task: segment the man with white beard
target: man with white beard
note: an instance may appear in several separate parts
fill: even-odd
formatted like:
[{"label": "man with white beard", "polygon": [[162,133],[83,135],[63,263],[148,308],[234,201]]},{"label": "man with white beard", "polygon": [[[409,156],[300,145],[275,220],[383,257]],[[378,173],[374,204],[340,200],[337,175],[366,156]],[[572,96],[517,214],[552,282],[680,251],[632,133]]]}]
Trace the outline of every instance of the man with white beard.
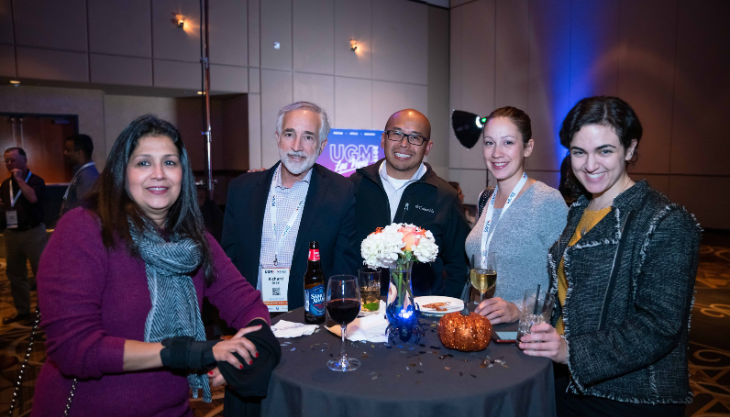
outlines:
[{"label": "man with white beard", "polygon": [[325,148],[330,127],[328,117],[324,110],[315,104],[307,102],[296,102],[282,108],[278,113],[275,136],[281,160],[268,170],[243,174],[229,183],[221,246],[244,277],[261,291],[263,299],[272,313],[287,311],[304,306],[304,292],[303,277],[306,270],[310,241],[318,241],[322,272],[327,277],[339,274],[357,275],[360,259],[352,240],[356,229],[354,187],[346,178],[315,163]]}]

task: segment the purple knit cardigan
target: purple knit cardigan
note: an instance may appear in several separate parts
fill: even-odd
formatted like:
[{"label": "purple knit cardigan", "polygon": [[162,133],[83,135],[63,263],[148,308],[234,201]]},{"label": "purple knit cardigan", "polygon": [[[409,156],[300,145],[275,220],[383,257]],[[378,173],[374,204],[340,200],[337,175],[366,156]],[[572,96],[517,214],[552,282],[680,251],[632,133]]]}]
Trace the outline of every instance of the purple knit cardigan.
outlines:
[{"label": "purple knit cardigan", "polygon": [[[69,394],[73,377],[79,379],[72,406],[72,416],[192,416],[188,402],[190,391],[186,377],[162,369],[123,373],[123,355],[125,339],[143,341],[145,321],[151,306],[144,261],[131,255],[122,245],[108,252],[102,243],[100,226],[95,216],[80,207],[65,214],[59,222],[42,256],[38,273],[38,292],[48,357],[37,380],[32,416],[61,416]],[[202,267],[193,278],[200,307],[205,296],[220,309],[220,316],[234,328],[245,327],[252,319],[260,317],[269,322],[269,313],[262,301],[260,293],[245,280],[215,240],[208,234],[215,270],[215,280],[209,287],[205,287]]]}]

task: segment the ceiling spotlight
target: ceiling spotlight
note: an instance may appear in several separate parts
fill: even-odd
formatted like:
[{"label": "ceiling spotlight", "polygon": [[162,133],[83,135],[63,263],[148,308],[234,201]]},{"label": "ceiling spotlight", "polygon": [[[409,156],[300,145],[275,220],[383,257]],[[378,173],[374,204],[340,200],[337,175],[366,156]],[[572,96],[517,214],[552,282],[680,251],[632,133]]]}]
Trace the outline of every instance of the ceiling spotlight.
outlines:
[{"label": "ceiling spotlight", "polygon": [[358,47],[357,42],[356,40],[352,39],[350,41],[350,46],[352,51],[356,51]]},{"label": "ceiling spotlight", "polygon": [[479,116],[475,114],[458,110],[453,110],[452,115],[452,124],[456,137],[462,145],[468,149],[472,148],[478,141],[488,118]]},{"label": "ceiling spotlight", "polygon": [[177,22],[177,27],[180,28],[184,28],[184,23],[185,23],[184,19],[178,19]]}]

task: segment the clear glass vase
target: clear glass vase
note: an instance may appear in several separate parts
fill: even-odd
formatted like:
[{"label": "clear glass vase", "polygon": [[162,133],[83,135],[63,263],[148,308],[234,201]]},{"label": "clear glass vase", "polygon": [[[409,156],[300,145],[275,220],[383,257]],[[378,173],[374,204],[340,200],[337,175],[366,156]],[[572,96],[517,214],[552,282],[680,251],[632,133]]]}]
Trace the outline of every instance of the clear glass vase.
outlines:
[{"label": "clear glass vase", "polygon": [[386,315],[389,322],[389,325],[386,331],[391,342],[398,338],[405,343],[414,339],[417,343],[423,333],[419,326],[418,319],[420,315],[420,310],[414,301],[411,276],[413,264],[412,260],[399,259],[394,268],[390,268],[390,280],[387,298]]}]

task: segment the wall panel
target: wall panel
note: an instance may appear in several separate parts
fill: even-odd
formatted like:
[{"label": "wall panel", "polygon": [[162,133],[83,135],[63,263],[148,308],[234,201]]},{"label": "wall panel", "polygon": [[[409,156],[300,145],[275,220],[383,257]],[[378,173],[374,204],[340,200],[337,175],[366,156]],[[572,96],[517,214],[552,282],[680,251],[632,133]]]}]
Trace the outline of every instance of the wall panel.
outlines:
[{"label": "wall panel", "polygon": [[[495,34],[495,0],[479,0],[452,10],[451,29],[451,38],[452,52],[455,45],[458,45],[460,62],[451,66],[451,95],[456,101],[452,103],[452,108],[467,111],[481,115],[488,115],[495,107],[495,51],[496,47]],[[452,136],[449,151],[449,165],[453,168],[471,168],[480,169],[484,167],[481,145],[477,144],[471,151],[465,148]]]},{"label": "wall panel", "polygon": [[[372,78],[372,0],[336,0],[335,5],[335,40],[334,44],[335,52],[335,75],[362,78]],[[356,51],[351,51],[350,39],[356,40],[358,46]]]},{"label": "wall panel", "polygon": [[642,0],[621,3],[621,9],[618,95],[629,103],[639,116],[644,130],[635,171],[645,173],[668,173],[670,166],[670,147],[666,144],[671,136],[672,104],[673,92],[678,0]]},{"label": "wall panel", "polygon": [[417,110],[428,117],[428,88],[425,86],[377,81],[373,81],[373,115],[372,128],[382,130],[390,116],[397,111],[410,108]]},{"label": "wall panel", "polygon": [[512,106],[522,109],[526,109],[528,105],[529,66],[529,0],[496,0],[496,39],[497,47],[495,51],[495,107]]},{"label": "wall panel", "polygon": [[701,8],[689,3],[680,3],[677,40],[676,74],[671,138],[671,174],[730,175],[730,166],[727,162],[727,157],[730,153],[730,79],[730,26],[726,23],[730,12],[730,2],[721,0],[704,1]]},{"label": "wall panel", "polygon": [[531,0],[529,14],[529,39],[530,43],[529,70],[529,104],[526,110],[531,119],[535,146],[532,154],[526,161],[526,168],[538,170],[558,170],[566,151],[559,143],[558,132],[563,119],[571,107],[570,94],[570,0],[562,0],[551,2],[546,2],[539,0]]},{"label": "wall panel", "polygon": [[252,67],[261,67],[261,62],[260,53],[261,49],[260,18],[260,0],[248,0],[248,65]]},{"label": "wall panel", "polygon": [[334,74],[334,0],[293,0],[293,69],[297,71],[325,74]]},{"label": "wall panel", "polygon": [[152,73],[152,60],[147,58],[139,58],[93,54],[90,54],[90,79],[92,83],[142,86],[153,86]]},{"label": "wall panel", "polygon": [[0,43],[10,44],[14,44],[13,25],[12,11],[11,4],[11,0],[0,0]]},{"label": "wall panel", "polygon": [[619,31],[619,2],[612,0],[594,0],[592,1],[572,1],[570,26],[571,30],[570,76],[570,100],[572,105],[582,98],[597,95],[617,95]]},{"label": "wall panel", "polygon": [[255,68],[249,67],[248,71],[249,83],[249,93],[261,93],[260,74],[260,68]]},{"label": "wall panel", "polygon": [[671,175],[669,181],[669,198],[675,202],[686,207],[690,212],[694,214],[703,228],[730,229],[730,219],[725,208],[730,204],[730,194],[726,191],[730,189],[730,178],[726,177],[680,176]]},{"label": "wall panel", "polygon": [[332,127],[347,129],[372,129],[372,112],[373,108],[372,93],[372,80],[347,78],[343,77],[335,77],[335,104],[334,115],[337,121]]},{"label": "wall panel", "polygon": [[221,65],[212,64],[210,69],[211,83],[211,90],[217,92],[225,92],[244,93],[248,91],[248,70],[244,67]]},{"label": "wall panel", "polygon": [[222,115],[223,119],[223,164],[222,168],[228,170],[245,170],[249,169],[249,161],[248,154],[249,152],[248,117],[244,117],[248,114],[248,98],[244,95],[223,101]]},{"label": "wall panel", "polygon": [[152,55],[151,0],[98,0],[88,2],[89,30],[89,44],[90,52],[95,53],[120,55],[150,58]]},{"label": "wall panel", "polygon": [[451,128],[449,98],[449,61],[443,58],[449,56],[449,38],[443,35],[449,32],[449,14],[447,10],[429,7],[428,12],[428,112],[432,130],[431,139],[438,144],[438,152],[431,152],[428,161],[436,173],[443,178],[448,178],[449,152],[449,141]]},{"label": "wall panel", "polygon": [[15,59],[15,47],[8,45],[0,45],[0,76],[9,77],[17,77]]},{"label": "wall panel", "polygon": [[[200,62],[200,6],[198,0],[152,0],[152,10],[153,52],[154,58],[192,62]],[[185,24],[183,28],[178,28],[174,22],[177,15],[184,16]]]},{"label": "wall panel", "polygon": [[[292,9],[291,0],[266,0],[260,2],[261,54],[261,68],[283,70],[292,70]],[[274,49],[274,42],[280,43],[280,49]]]},{"label": "wall panel", "polygon": [[195,91],[200,90],[201,84],[201,69],[199,63],[192,63],[154,59],[153,64],[154,86],[156,87],[189,89]]},{"label": "wall panel", "polygon": [[249,156],[249,165],[250,169],[256,169],[265,167],[262,163],[262,140],[261,117],[261,94],[248,94],[248,118]]},{"label": "wall panel", "polygon": [[294,73],[293,80],[293,101],[310,101],[322,107],[328,114],[332,126],[336,126],[334,102],[334,76],[299,73]]},{"label": "wall panel", "polygon": [[17,45],[56,49],[60,50],[85,52],[88,50],[87,35],[87,23],[86,0],[68,0],[64,1],[50,0],[38,0],[34,1],[14,0],[13,7],[16,41]]},{"label": "wall panel", "polygon": [[87,53],[79,52],[72,52],[22,47],[17,47],[17,65],[18,77],[47,80],[69,81],[82,82],[89,82],[89,76],[88,57]]},{"label": "wall panel", "polygon": [[261,143],[262,167],[269,167],[279,160],[278,150],[275,139],[276,123],[277,114],[281,107],[293,102],[293,86],[292,73],[290,72],[262,69],[261,74],[262,83],[261,106]]},{"label": "wall panel", "polygon": [[372,0],[372,35],[373,51],[372,55],[373,79],[378,80],[410,83],[427,85],[427,5],[406,1]]},{"label": "wall panel", "polygon": [[236,0],[218,0],[209,2],[209,28],[210,59],[211,63],[238,66],[244,66],[248,65],[247,21],[247,10],[248,6],[246,1]]}]

